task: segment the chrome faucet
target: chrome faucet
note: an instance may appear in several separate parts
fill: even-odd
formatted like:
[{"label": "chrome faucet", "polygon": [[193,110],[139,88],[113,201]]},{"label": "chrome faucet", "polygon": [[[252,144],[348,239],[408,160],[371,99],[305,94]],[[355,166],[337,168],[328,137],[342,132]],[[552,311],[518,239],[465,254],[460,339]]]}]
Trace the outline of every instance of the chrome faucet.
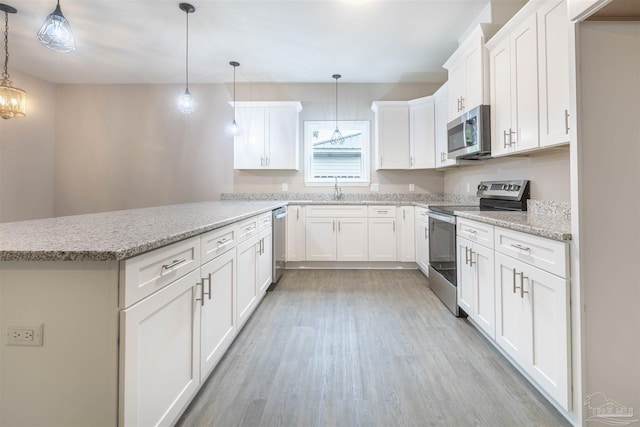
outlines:
[{"label": "chrome faucet", "polygon": [[333,177],[335,178],[334,193],[334,200],[338,200],[341,199],[342,195],[342,192],[341,187],[338,186],[338,177]]}]

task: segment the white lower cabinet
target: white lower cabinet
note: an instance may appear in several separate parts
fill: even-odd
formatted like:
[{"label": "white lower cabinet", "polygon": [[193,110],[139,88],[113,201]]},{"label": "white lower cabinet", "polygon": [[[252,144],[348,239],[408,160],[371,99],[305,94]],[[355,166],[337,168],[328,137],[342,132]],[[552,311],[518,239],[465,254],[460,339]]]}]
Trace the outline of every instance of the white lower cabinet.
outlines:
[{"label": "white lower cabinet", "polygon": [[236,322],[236,279],[237,263],[236,250],[232,249],[214,259],[201,267],[201,276],[205,278],[201,306],[201,334],[200,378],[203,382],[216,365],[235,337],[237,331]]},{"label": "white lower cabinet", "polygon": [[338,261],[368,261],[367,228],[367,218],[337,218],[337,243],[336,252]]},{"label": "white lower cabinet", "polygon": [[258,302],[258,265],[261,246],[259,237],[257,234],[237,245],[237,290],[236,305],[238,320],[237,319],[238,327],[242,327],[252,313]]},{"label": "white lower cabinet", "polygon": [[429,257],[429,226],[427,212],[427,208],[415,207],[415,254],[416,262],[421,271],[428,277]]},{"label": "white lower cabinet", "polygon": [[496,246],[495,260],[496,298],[496,343],[546,392],[563,408],[569,410],[571,398],[570,357],[569,283],[568,279],[543,270],[524,261],[529,255],[524,254],[520,260],[498,251]]},{"label": "white lower cabinet", "polygon": [[395,206],[369,206],[368,210],[369,248],[369,261],[396,261],[397,257],[397,210]]},{"label": "white lower cabinet", "polygon": [[272,253],[272,243],[273,235],[272,230],[270,227],[266,230],[259,233],[259,244],[260,246],[258,256],[258,277],[259,291],[260,295],[263,295],[272,282],[272,274],[273,270],[272,261],[273,254]]},{"label": "white lower cabinet", "polygon": [[322,206],[310,206],[306,213],[305,228],[305,252],[307,261],[368,261],[367,206],[340,206],[324,205]]},{"label": "white lower cabinet", "polygon": [[313,218],[307,217],[306,222],[305,234],[306,252],[306,259],[310,261],[335,261],[337,258],[336,222],[334,218]]},{"label": "white lower cabinet", "polygon": [[306,259],[305,248],[305,209],[299,205],[290,205],[287,207],[286,228],[286,237],[287,243],[286,248],[287,252],[286,261],[303,261]]},{"label": "white lower cabinet", "polygon": [[398,225],[397,242],[397,261],[402,262],[415,262],[415,231],[414,206],[402,206],[397,211],[397,221]]},{"label": "white lower cabinet", "polygon": [[201,302],[195,300],[201,297],[200,269],[196,269],[150,296],[120,312],[121,335],[120,340],[120,417],[119,424],[123,426],[141,426],[168,425],[173,422],[198,389],[200,382],[200,318]]}]

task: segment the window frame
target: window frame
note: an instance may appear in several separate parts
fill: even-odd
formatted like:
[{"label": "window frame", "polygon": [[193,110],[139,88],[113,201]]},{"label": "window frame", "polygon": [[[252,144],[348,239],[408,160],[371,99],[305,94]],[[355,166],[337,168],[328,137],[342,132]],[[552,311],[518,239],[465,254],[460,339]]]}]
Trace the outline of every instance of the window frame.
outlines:
[{"label": "window frame", "polygon": [[[312,177],[313,133],[320,126],[330,128],[332,132],[335,128],[336,122],[332,120],[311,120],[309,121],[304,121],[303,129],[304,157],[304,167],[305,171],[304,182],[306,186],[333,186],[335,183],[335,177],[325,178],[316,178]],[[361,150],[362,166],[362,178],[338,178],[339,184],[353,186],[368,186],[370,183],[371,122],[368,120],[351,120],[349,121],[338,121],[338,127],[342,129],[355,127],[362,132],[364,142]]]}]

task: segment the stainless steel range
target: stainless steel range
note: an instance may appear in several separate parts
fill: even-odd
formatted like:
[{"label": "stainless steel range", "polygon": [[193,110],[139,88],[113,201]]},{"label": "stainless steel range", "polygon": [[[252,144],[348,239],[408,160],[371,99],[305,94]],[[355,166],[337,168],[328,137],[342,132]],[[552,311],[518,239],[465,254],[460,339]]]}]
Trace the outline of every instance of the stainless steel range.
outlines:
[{"label": "stainless steel range", "polygon": [[431,289],[455,315],[460,315],[457,302],[456,239],[456,217],[453,211],[526,211],[529,197],[529,180],[507,180],[505,181],[483,181],[478,186],[477,194],[480,198],[480,206],[456,205],[429,206],[427,214],[429,218],[429,280]]}]

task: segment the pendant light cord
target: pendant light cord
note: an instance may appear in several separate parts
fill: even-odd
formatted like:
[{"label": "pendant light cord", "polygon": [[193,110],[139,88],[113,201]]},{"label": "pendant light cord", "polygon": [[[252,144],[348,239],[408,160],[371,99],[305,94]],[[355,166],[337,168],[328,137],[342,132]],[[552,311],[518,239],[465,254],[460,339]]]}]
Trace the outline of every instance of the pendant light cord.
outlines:
[{"label": "pendant light cord", "polygon": [[5,51],[5,55],[4,70],[2,75],[3,79],[7,80],[9,79],[8,68],[9,55],[8,46],[8,14],[5,10],[5,29],[4,33]]},{"label": "pendant light cord", "polygon": [[186,89],[188,92],[189,84],[189,20],[188,15],[189,17],[189,10],[185,11],[186,17],[186,58],[185,62],[186,66],[185,65],[186,71]]},{"label": "pendant light cord", "polygon": [[338,81],[339,77],[337,77],[335,78],[336,82],[335,90],[336,94],[335,98],[336,112],[336,130],[338,130]]},{"label": "pendant light cord", "polygon": [[233,90],[234,111],[234,123],[236,120],[236,67],[238,66],[234,65],[233,67],[234,71]]}]

